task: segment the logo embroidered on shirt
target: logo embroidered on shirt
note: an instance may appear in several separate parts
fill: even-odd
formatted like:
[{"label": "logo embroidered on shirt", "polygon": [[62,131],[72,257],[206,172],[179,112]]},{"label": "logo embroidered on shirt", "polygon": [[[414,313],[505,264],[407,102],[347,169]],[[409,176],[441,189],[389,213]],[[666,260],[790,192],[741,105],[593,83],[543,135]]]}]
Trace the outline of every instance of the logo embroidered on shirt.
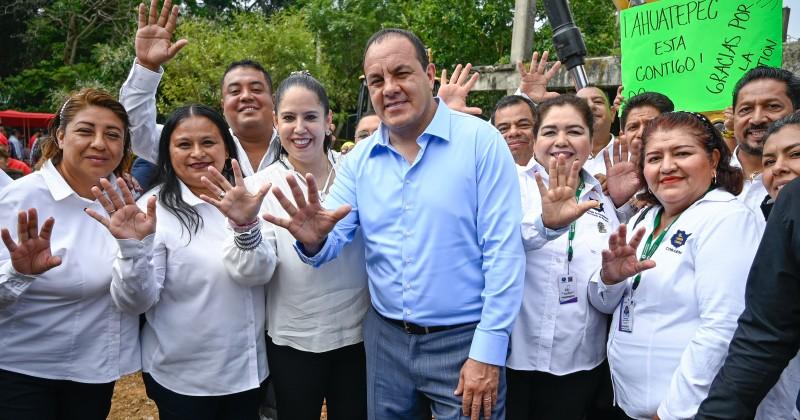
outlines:
[{"label": "logo embroidered on shirt", "polygon": [[598,222],[597,224],[598,232],[601,233],[607,233],[607,229],[604,223],[602,222]]},{"label": "logo embroidered on shirt", "polygon": [[682,230],[678,230],[671,238],[671,243],[676,249],[684,245],[688,239],[692,234],[686,232]]}]

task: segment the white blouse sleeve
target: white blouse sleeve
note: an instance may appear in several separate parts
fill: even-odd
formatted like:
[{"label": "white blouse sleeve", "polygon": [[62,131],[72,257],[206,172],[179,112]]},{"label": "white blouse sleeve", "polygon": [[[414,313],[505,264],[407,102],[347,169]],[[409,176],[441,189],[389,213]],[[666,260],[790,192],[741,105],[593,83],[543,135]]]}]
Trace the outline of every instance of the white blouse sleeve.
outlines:
[{"label": "white blouse sleeve", "polygon": [[588,298],[592,306],[599,311],[606,314],[612,314],[621,301],[627,286],[627,280],[613,285],[607,285],[603,283],[600,277],[600,267],[592,274],[589,281],[587,290]]},{"label": "white blouse sleeve", "polygon": [[156,123],[156,94],[163,72],[154,72],[135,62],[127,78],[120,90],[119,100],[126,110],[130,121],[131,144],[133,152],[138,156],[152,163],[157,163],[159,140],[162,127]]},{"label": "white blouse sleeve", "polygon": [[118,240],[120,249],[112,267],[112,280],[110,289],[112,300],[119,309],[126,313],[136,315],[146,312],[150,307],[158,301],[165,277],[166,267],[166,248],[161,244],[155,250],[153,244],[155,235],[150,234],[141,241],[133,240]]},{"label": "white blouse sleeve", "polygon": [[729,345],[737,325],[737,320],[744,308],[744,298],[747,276],[761,237],[758,222],[752,212],[744,211],[722,217],[709,217],[709,227],[702,232],[703,236],[694,249],[694,278],[700,323],[692,339],[682,355],[679,365],[672,378],[668,393],[656,412],[662,420],[694,418],[700,404],[707,395],[711,384],[726,356]]},{"label": "white blouse sleeve", "polygon": [[271,279],[277,263],[277,257],[275,249],[276,242],[274,228],[272,224],[261,222],[259,218],[259,225],[247,232],[236,232],[233,228],[225,241],[223,248],[223,263],[228,273],[235,282],[241,286],[250,287],[267,284]]}]

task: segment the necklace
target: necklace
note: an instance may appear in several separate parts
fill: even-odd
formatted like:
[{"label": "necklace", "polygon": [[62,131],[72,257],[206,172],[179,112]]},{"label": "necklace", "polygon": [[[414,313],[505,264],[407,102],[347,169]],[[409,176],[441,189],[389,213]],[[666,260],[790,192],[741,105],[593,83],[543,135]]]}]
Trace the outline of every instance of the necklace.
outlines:
[{"label": "necklace", "polygon": [[[332,183],[332,178],[335,171],[335,167],[332,162],[328,159],[328,164],[330,168],[325,182],[322,186],[318,191],[320,202],[324,202],[326,198]],[[305,177],[296,170],[294,168],[285,156],[281,156],[280,161],[286,169],[292,171],[293,173],[300,183],[307,186],[306,182]]]}]

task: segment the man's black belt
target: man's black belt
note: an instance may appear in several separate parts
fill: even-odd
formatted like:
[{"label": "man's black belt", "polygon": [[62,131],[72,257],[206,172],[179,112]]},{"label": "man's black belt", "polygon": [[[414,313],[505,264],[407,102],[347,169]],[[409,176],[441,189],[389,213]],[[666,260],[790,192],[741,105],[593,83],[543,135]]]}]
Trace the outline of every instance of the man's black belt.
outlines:
[{"label": "man's black belt", "polygon": [[422,335],[445,331],[469,325],[476,325],[478,322],[472,322],[446,326],[430,326],[426,327],[402,320],[397,320],[386,317],[381,314],[376,310],[375,312],[384,320],[403,329],[407,334],[416,335]]}]

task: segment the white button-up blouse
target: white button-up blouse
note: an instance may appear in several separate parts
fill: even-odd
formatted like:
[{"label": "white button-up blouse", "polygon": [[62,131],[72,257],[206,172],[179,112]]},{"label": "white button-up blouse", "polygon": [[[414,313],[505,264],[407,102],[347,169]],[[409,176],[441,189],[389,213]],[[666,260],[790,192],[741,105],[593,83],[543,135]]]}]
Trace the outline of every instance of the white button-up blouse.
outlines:
[{"label": "white button-up blouse", "polygon": [[[157,232],[141,241],[120,240],[120,256],[115,262],[111,293],[116,304],[127,313],[136,314],[145,312],[147,321],[141,330],[142,353],[142,370],[150,374],[161,385],[179,394],[195,396],[227,395],[259,387],[268,374],[264,329],[264,285],[275,267],[275,252],[264,240],[256,250],[244,251],[234,245],[233,234],[224,215],[213,206],[202,201],[181,182],[182,199],[199,213],[203,223],[201,228],[190,236],[179,220],[162,205],[157,204]],[[259,254],[253,259],[263,261],[261,265],[244,262],[241,254]],[[144,209],[150,192],[137,203]]]},{"label": "white button-up blouse", "polygon": [[550,184],[548,175],[540,164],[534,162],[519,173],[523,212],[522,234],[526,257],[525,285],[522,306],[513,329],[507,367],[518,370],[538,371],[561,375],[596,368],[605,358],[608,316],[594,308],[588,301],[587,289],[591,275],[601,263],[601,251],[608,245],[608,237],[620,226],[613,202],[603,194],[599,183],[586,169],[580,172],[585,185],[578,201],[596,200],[601,203],[600,208],[590,210],[577,220],[573,245],[574,254],[568,273],[574,277],[577,291],[577,302],[560,304],[558,279],[567,272],[568,228],[557,231],[544,228],[541,218],[541,196],[533,174],[540,173],[545,184]]},{"label": "white button-up blouse", "polygon": [[63,264],[37,276],[23,276],[14,270],[6,246],[0,246],[0,369],[47,379],[68,380],[86,383],[106,383],[138,370],[140,366],[138,334],[138,317],[120,312],[113,303],[109,291],[113,262],[118,251],[117,243],[107,229],[84,212],[84,208],[91,208],[101,214],[106,214],[99,202],[82,198],[70,187],[49,160],[41,170],[16,181],[0,191],[0,226],[9,230],[17,241],[17,215],[19,211],[36,208],[40,225],[49,217],[56,219],[51,239],[51,254],[61,256]]},{"label": "white button-up blouse", "polygon": [[[612,286],[606,286],[599,278],[599,266],[592,278],[589,291],[591,301],[598,309],[613,315],[608,345],[608,358],[617,402],[629,416],[638,419],[651,419],[656,412],[661,419],[685,419],[694,417],[725,357],[739,317],[744,308],[744,293],[747,276],[763,231],[765,221],[728,192],[718,189],[709,192],[685,210],[667,231],[662,242],[651,258],[657,264],[655,268],[643,272],[638,288],[632,292],[633,278]],[[620,311],[622,298],[633,293],[632,332],[620,331]],[[645,240],[651,231],[660,206],[648,210],[634,230],[634,225],[640,216],[634,218],[629,231],[646,228]],[[636,256],[641,255],[646,240],[641,241]]]}]

